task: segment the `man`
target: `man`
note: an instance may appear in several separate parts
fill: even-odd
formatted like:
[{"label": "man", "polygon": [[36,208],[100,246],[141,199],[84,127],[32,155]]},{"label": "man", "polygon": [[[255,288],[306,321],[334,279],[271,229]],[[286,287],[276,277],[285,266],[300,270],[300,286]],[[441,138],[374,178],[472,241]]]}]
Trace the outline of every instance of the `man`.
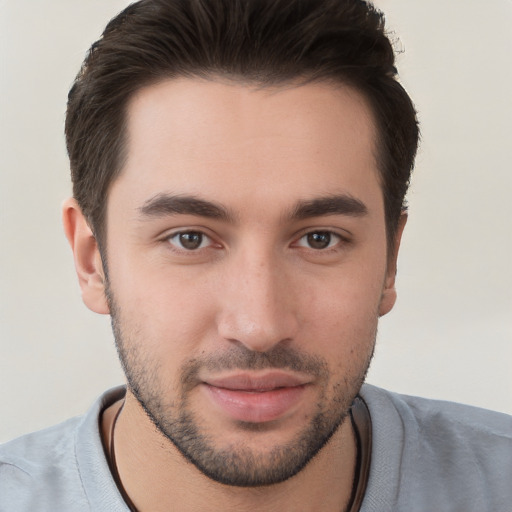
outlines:
[{"label": "man", "polygon": [[69,95],[66,132],[75,196],[64,205],[63,217],[85,304],[96,313],[109,314],[128,386],[107,392],[83,418],[8,443],[0,452],[0,510],[180,510],[291,510],[295,511],[508,510],[510,502],[512,420],[498,413],[396,395],[363,383],[373,353],[378,317],[390,312],[395,300],[394,282],[400,238],[406,222],[404,201],[419,134],[413,104],[395,78],[394,57],[379,13],[362,1],[220,0],[144,0],[129,7],[108,25],[101,40],[94,44]]}]

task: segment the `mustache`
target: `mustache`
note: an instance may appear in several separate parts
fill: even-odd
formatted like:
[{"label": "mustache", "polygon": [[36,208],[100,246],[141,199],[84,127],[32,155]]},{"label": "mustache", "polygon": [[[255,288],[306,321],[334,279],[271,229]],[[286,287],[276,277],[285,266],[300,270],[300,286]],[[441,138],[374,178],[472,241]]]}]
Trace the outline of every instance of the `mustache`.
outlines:
[{"label": "mustache", "polygon": [[205,369],[209,372],[218,372],[226,370],[253,370],[276,369],[285,369],[310,375],[320,379],[328,376],[328,365],[326,360],[318,356],[311,355],[296,349],[279,345],[266,352],[258,352],[252,351],[239,344],[221,353],[216,353],[194,358],[188,361],[183,365],[180,379],[183,386],[195,385],[200,380],[198,377],[200,370]]}]

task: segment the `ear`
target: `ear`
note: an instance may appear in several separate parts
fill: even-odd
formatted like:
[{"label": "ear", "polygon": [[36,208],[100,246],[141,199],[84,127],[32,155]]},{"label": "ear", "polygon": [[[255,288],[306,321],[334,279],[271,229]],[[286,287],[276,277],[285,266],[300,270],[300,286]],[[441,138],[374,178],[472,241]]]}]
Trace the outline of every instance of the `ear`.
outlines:
[{"label": "ear", "polygon": [[393,250],[389,255],[386,277],[379,307],[379,316],[382,316],[388,313],[393,307],[396,301],[397,296],[395,286],[395,279],[397,271],[397,260],[401,239],[407,220],[407,212],[402,212],[398,224],[393,247],[389,249]]},{"label": "ear", "polygon": [[87,307],[98,314],[109,314],[105,290],[105,275],[96,239],[75,199],[71,198],[63,202],[62,213],[62,218],[65,233],[73,253],[75,265],[83,300]]}]

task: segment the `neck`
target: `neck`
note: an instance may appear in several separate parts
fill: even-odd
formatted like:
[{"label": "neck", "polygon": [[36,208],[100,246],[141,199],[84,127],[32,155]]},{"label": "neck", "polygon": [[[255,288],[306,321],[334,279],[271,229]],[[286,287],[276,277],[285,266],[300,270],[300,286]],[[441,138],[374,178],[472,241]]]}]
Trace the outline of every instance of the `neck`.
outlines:
[{"label": "neck", "polygon": [[[117,469],[122,485],[138,512],[177,510],[184,512],[203,510],[228,512],[233,511],[241,512],[258,509],[268,511],[291,512],[299,509],[305,512],[321,510],[328,512],[339,512],[345,509],[351,497],[357,453],[356,440],[351,422],[348,417],[318,454],[295,476],[281,483],[269,486],[248,488],[223,485],[208,478],[182,456],[175,446],[157,430],[133,396],[128,391],[124,405],[115,427],[115,455]],[[102,420],[102,431],[107,453],[110,453],[110,433],[115,416],[122,404],[118,402],[104,412]]]}]

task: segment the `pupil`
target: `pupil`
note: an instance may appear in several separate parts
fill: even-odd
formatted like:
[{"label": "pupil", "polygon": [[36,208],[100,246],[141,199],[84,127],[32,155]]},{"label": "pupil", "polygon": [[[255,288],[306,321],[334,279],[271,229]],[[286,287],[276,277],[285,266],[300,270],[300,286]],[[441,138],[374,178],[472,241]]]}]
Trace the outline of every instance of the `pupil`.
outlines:
[{"label": "pupil", "polygon": [[190,232],[188,233],[184,233],[180,234],[180,242],[183,247],[187,249],[193,250],[199,248],[202,242],[202,234],[195,232]]},{"label": "pupil", "polygon": [[307,236],[310,247],[314,249],[323,249],[329,246],[331,239],[331,234],[327,232],[319,232],[315,233],[311,233]]}]

